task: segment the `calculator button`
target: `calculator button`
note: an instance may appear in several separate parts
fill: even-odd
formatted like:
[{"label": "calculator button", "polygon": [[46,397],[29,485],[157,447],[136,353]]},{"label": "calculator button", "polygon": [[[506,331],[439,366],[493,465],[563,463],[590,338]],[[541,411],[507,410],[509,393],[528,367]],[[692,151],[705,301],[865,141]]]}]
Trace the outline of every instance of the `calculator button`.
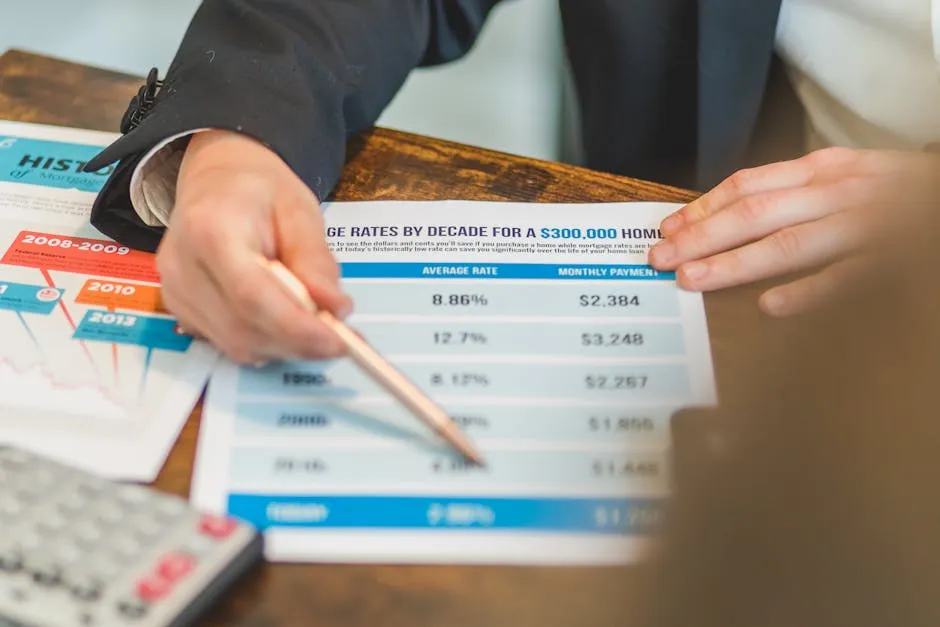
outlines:
[{"label": "calculator button", "polygon": [[196,559],[191,554],[180,552],[174,552],[166,555],[160,559],[156,568],[156,572],[164,579],[170,582],[175,582],[181,579],[194,570],[196,563]]},{"label": "calculator button", "polygon": [[29,600],[29,594],[27,590],[22,587],[15,587],[10,590],[10,597],[18,602],[24,602]]},{"label": "calculator button", "polygon": [[7,517],[16,517],[23,513],[25,506],[23,502],[17,497],[10,495],[0,496],[0,516]]},{"label": "calculator button", "polygon": [[31,473],[30,480],[31,483],[38,488],[46,488],[55,483],[59,477],[58,473],[54,472],[49,468],[37,468]]},{"label": "calculator button", "polygon": [[158,500],[155,507],[155,511],[163,518],[176,518],[189,513],[189,510],[185,502],[180,499],[172,497],[166,497]]},{"label": "calculator button", "polygon": [[118,611],[125,616],[131,618],[139,618],[145,615],[147,610],[147,605],[139,599],[128,599],[118,603]]},{"label": "calculator button", "polygon": [[121,565],[114,561],[100,556],[96,556],[83,565],[83,570],[98,579],[105,581],[110,581],[122,571]]},{"label": "calculator button", "polygon": [[161,535],[164,531],[165,527],[152,519],[144,516],[135,516],[127,525],[132,528],[137,537],[145,541],[151,540]]},{"label": "calculator button", "polygon": [[70,578],[70,590],[73,596],[82,601],[96,601],[101,597],[103,589],[102,583],[95,578],[84,576],[79,576],[75,578]]},{"label": "calculator button", "polygon": [[49,561],[39,561],[27,565],[29,571],[32,576],[34,582],[41,585],[48,586],[54,586],[61,582],[61,578],[62,572],[60,567],[56,564]]},{"label": "calculator button", "polygon": [[67,515],[71,515],[79,512],[85,508],[88,504],[88,500],[79,493],[70,491],[66,494],[60,496],[58,500],[58,508],[61,513]]},{"label": "calculator button", "polygon": [[17,572],[23,568],[23,555],[21,551],[14,549],[0,549],[0,571],[11,572]]},{"label": "calculator button", "polygon": [[37,522],[37,526],[40,531],[45,533],[54,534],[62,530],[68,526],[68,520],[60,514],[50,512],[45,514],[43,518]]},{"label": "calculator button", "polygon": [[119,555],[125,558],[132,558],[137,556],[142,551],[143,547],[136,539],[126,536],[120,536],[110,541],[110,548]]},{"label": "calculator button", "polygon": [[231,535],[237,528],[237,523],[232,519],[209,514],[205,514],[200,517],[199,528],[200,532],[208,536],[218,539],[223,539]]},{"label": "calculator button", "polygon": [[89,545],[99,542],[102,538],[102,533],[100,527],[92,522],[84,521],[76,524],[71,530],[71,535],[84,544]]},{"label": "calculator button", "polygon": [[98,505],[96,514],[97,518],[104,522],[112,524],[120,523],[125,518],[125,510],[118,504],[113,502],[109,502]]},{"label": "calculator button", "polygon": [[189,553],[198,556],[204,556],[215,551],[217,545],[215,541],[200,535],[190,537],[184,544],[183,549]]},{"label": "calculator button", "polygon": [[2,447],[4,448],[0,448],[0,462],[4,462],[9,465],[18,465],[23,464],[30,460],[31,455],[20,449]]},{"label": "calculator button", "polygon": [[170,582],[163,578],[158,576],[150,576],[137,582],[136,589],[137,594],[143,601],[151,602],[159,600],[166,596],[170,593],[172,586]]},{"label": "calculator button", "polygon": [[36,502],[44,496],[45,491],[41,488],[30,486],[25,487],[21,486],[13,492],[13,496],[23,504],[28,505]]},{"label": "calculator button", "polygon": [[52,548],[50,552],[60,563],[69,564],[77,561],[82,556],[82,552],[78,547],[71,543],[62,543]]},{"label": "calculator button", "polygon": [[42,540],[40,536],[29,531],[18,533],[14,541],[13,541],[16,547],[23,551],[30,551],[39,548],[42,544]]},{"label": "calculator button", "polygon": [[83,478],[78,484],[73,487],[76,492],[86,497],[96,497],[106,492],[108,485],[106,481],[92,477]]},{"label": "calculator button", "polygon": [[117,495],[120,500],[126,503],[135,505],[145,503],[153,498],[152,494],[145,488],[135,485],[123,485],[117,489]]}]

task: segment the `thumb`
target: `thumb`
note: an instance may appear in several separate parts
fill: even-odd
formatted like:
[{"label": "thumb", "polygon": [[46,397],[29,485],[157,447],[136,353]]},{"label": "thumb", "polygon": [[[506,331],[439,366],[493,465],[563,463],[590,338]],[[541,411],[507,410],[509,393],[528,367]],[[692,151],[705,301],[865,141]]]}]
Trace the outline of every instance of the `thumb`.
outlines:
[{"label": "thumb", "polygon": [[353,301],[341,291],[339,283],[339,267],[327,245],[320,204],[312,194],[309,200],[278,204],[275,209],[275,219],[278,242],[278,258],[306,286],[317,305],[329,311],[342,320],[352,312]]}]

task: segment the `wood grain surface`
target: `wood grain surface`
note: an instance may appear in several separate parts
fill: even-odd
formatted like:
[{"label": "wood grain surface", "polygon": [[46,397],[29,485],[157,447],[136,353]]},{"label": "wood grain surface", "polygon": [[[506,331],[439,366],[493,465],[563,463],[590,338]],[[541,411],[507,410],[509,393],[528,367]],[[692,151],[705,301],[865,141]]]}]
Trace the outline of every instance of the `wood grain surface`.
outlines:
[{"label": "wood grain surface", "polygon": [[[446,625],[450,627],[580,626],[621,624],[632,603],[639,568],[519,568],[446,566],[294,565],[266,564],[241,582],[203,621],[204,625],[353,627]],[[691,192],[573,167],[528,159],[386,129],[375,129],[350,141],[347,168],[333,195],[336,200],[422,200],[453,199],[538,202],[687,201],[695,197]],[[0,56],[0,119],[79,127],[116,132],[128,102],[142,79],[14,50]],[[760,285],[706,295],[706,308],[720,394],[729,389],[758,357],[747,352],[755,337],[766,332],[767,323],[756,307]],[[155,485],[160,489],[182,495],[188,494],[200,413],[196,408]]]}]

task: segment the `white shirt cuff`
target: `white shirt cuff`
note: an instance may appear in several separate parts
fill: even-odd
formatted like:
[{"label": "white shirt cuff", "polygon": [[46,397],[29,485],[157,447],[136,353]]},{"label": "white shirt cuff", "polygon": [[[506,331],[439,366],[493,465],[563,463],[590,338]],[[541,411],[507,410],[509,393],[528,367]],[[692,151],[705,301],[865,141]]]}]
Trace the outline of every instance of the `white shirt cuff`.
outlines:
[{"label": "white shirt cuff", "polygon": [[168,227],[170,214],[174,205],[178,176],[186,144],[180,140],[197,133],[207,131],[212,129],[198,129],[174,135],[159,143],[142,158],[133,172],[130,184],[130,199],[136,213],[147,226],[156,227]]}]

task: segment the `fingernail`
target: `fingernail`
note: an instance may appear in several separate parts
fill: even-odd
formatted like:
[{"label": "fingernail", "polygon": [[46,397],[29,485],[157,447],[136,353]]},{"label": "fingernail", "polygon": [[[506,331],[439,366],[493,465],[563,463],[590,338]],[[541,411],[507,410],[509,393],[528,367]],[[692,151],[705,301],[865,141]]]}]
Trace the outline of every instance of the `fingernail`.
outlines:
[{"label": "fingernail", "polygon": [[666,242],[661,242],[652,247],[650,254],[651,261],[655,265],[661,265],[666,263],[675,256],[675,247],[673,244]]},{"label": "fingernail", "polygon": [[351,300],[347,300],[344,304],[340,305],[337,310],[336,315],[341,319],[345,319],[349,317],[353,312],[354,306]]},{"label": "fingernail", "polygon": [[668,237],[680,229],[684,221],[683,215],[677,213],[669,216],[663,220],[660,226],[660,229],[664,235]]},{"label": "fingernail", "polygon": [[761,300],[762,307],[766,313],[776,316],[785,312],[786,298],[780,294],[772,292],[769,292],[764,294]]},{"label": "fingernail", "polygon": [[702,262],[691,262],[682,266],[680,270],[686,279],[695,280],[704,276],[707,272],[708,268],[706,263]]}]

